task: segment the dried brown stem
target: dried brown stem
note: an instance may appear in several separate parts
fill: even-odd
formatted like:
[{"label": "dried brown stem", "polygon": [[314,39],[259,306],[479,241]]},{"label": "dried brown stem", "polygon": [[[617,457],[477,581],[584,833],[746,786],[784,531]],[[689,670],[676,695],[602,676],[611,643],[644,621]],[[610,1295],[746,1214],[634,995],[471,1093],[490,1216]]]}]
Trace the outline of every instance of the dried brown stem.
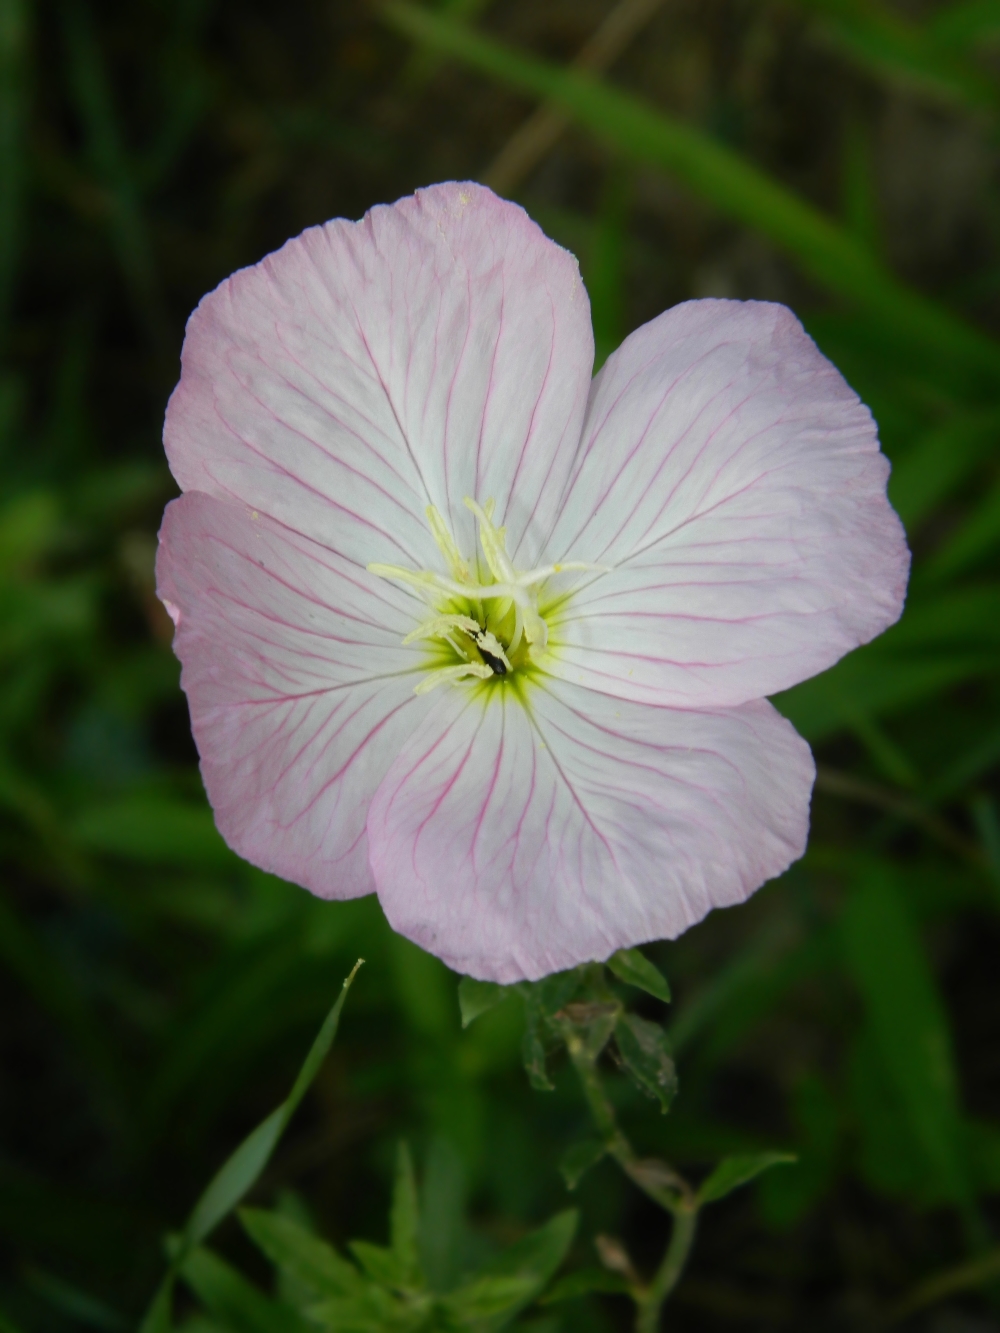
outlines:
[{"label": "dried brown stem", "polygon": [[[480,178],[500,195],[510,194],[552,148],[570,123],[568,116],[547,103],[537,109],[514,133]],[[662,6],[664,0],[620,0],[570,63],[572,68],[599,73],[609,68]]]}]

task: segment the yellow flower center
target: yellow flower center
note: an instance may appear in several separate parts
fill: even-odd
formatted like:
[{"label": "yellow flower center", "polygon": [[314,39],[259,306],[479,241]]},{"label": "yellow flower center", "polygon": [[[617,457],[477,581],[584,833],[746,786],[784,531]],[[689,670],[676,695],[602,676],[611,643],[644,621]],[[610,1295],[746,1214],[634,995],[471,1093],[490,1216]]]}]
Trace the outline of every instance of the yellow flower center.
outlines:
[{"label": "yellow flower center", "polygon": [[542,566],[527,572],[516,571],[506,550],[506,530],[493,525],[494,501],[488,500],[483,507],[468,497],[463,501],[476,518],[489,579],[474,575],[437,508],[430,506],[426,510],[431,532],[449,570],[448,576],[430,570],[412,570],[399,566],[374,563],[367,567],[373,574],[418,588],[433,613],[403,640],[404,644],[425,639],[438,650],[427,674],[415,688],[422,694],[445,682],[508,680],[536,665],[548,646],[548,627],[539,605],[546,582],[564,570],[591,570],[597,567],[579,562]]}]

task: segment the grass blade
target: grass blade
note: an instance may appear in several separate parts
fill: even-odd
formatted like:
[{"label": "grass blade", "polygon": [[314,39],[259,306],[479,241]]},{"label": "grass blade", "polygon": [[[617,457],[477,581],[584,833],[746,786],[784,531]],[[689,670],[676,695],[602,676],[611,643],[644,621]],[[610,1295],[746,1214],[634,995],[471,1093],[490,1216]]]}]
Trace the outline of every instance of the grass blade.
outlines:
[{"label": "grass blade", "polygon": [[187,1257],[242,1200],[258,1179],[295,1111],[315,1077],[334,1040],[347,993],[363,961],[359,959],[343,984],[340,994],[328,1014],[303,1064],[287,1099],[253,1130],[221,1167],[196,1204],[172,1254],[171,1271],[155,1297],[142,1325],[142,1333],[160,1333],[161,1329],[170,1327],[170,1304],[173,1274],[181,1269]]},{"label": "grass blade", "polygon": [[382,11],[389,23],[416,41],[456,57],[511,86],[558,104],[605,142],[633,158],[666,169],[727,214],[763,233],[797,260],[805,271],[829,290],[857,304],[896,338],[916,349],[964,365],[970,383],[1000,371],[1000,344],[898,281],[847,231],[786,189],[740,155],[705,134],[582,71],[562,68],[467,30],[402,0],[392,0]]},{"label": "grass blade", "polygon": [[919,936],[900,891],[886,872],[872,872],[851,895],[842,921],[843,939],[848,965],[861,992],[883,1066],[905,1110],[911,1128],[924,1153],[927,1169],[934,1175],[942,1191],[962,1212],[971,1236],[979,1231],[963,1144],[961,1112],[949,1029],[942,1001]]},{"label": "grass blade", "polygon": [[923,93],[948,104],[996,111],[998,104],[996,87],[977,70],[965,64],[934,35],[870,0],[799,0],[800,6],[820,16],[824,28],[836,44],[863,66],[907,89]]},{"label": "grass blade", "polygon": [[166,322],[156,277],[151,242],[113,107],[111,93],[89,11],[82,0],[67,0],[64,9],[71,85],[85,130],[91,166],[109,192],[111,202],[109,222],[114,248],[137,315],[157,349],[164,350],[167,341]]},{"label": "grass blade", "polygon": [[26,93],[26,72],[28,41],[28,18],[25,0],[0,0],[0,348],[3,344],[17,269],[24,181],[23,145]]}]

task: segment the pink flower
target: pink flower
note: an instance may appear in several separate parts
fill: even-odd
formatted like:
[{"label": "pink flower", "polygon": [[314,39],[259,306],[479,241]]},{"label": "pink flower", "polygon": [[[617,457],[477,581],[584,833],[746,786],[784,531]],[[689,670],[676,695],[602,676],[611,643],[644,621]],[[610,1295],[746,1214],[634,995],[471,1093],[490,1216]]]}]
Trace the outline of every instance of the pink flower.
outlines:
[{"label": "pink flower", "polygon": [[764,698],[824,669],[899,617],[909,565],[903,531],[884,494],[888,470],[870,413],[783,306],[752,302],[697,300],[672,308],[631,335],[593,381],[589,302],[574,258],[545,237],[522,210],[474,184],[442,184],[351,221],[313,228],[206,296],[188,323],[181,379],[167,409],[165,448],[183,495],[168,506],[160,536],[159,592],[172,616],[204,779],[222,836],[247,860],[331,899],[377,892],[391,925],[463,973],[504,982],[541,976],[652,938],[676,936],[715,907],[738,903],[804,852],[814,767],[808,746]]}]

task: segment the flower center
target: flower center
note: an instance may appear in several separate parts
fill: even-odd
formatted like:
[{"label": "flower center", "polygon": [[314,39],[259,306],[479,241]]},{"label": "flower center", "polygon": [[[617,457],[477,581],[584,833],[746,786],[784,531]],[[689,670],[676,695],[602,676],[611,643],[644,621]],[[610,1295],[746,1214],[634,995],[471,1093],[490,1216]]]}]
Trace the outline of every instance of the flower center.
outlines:
[{"label": "flower center", "polygon": [[578,562],[544,566],[525,572],[516,571],[505,548],[506,530],[493,525],[494,501],[488,500],[483,507],[468,497],[463,502],[476,517],[488,576],[482,580],[472,572],[438,510],[430,505],[426,511],[431,531],[449,569],[449,575],[374,562],[367,567],[373,574],[418,588],[433,613],[403,640],[404,644],[426,639],[438,649],[440,658],[415,688],[422,694],[445,682],[506,680],[536,664],[548,645],[548,629],[538,604],[547,580],[565,570],[589,570],[596,567]]}]

